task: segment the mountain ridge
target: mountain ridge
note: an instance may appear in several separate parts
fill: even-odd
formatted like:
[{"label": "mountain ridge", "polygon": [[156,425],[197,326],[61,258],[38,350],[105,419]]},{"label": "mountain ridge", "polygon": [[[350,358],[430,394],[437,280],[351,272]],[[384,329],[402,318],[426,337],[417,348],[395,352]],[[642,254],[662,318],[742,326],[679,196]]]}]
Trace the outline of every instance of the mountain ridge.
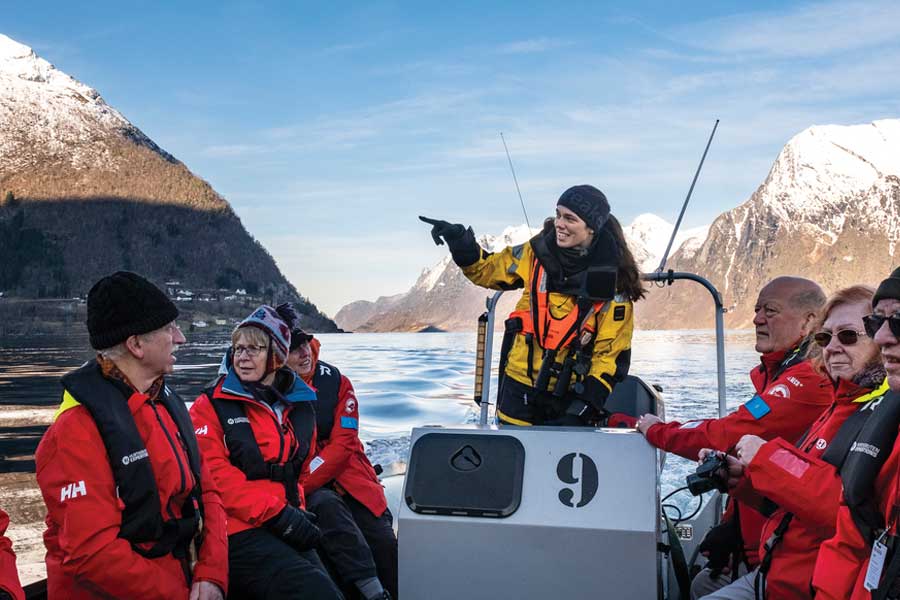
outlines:
[{"label": "mountain ridge", "polygon": [[[743,202],[719,215],[709,226],[680,233],[666,266],[671,269],[696,273],[710,280],[722,294],[727,328],[752,327],[753,306],[759,289],[771,278],[781,275],[798,275],[817,280],[828,293],[855,283],[876,284],[900,262],[896,257],[900,236],[900,119],[885,119],[857,125],[815,125],[800,132],[786,142],[760,186]],[[430,324],[444,329],[472,329],[490,291],[469,284],[454,265],[448,265],[438,279],[449,291],[444,299],[426,296],[417,304],[411,296],[421,278],[397,305],[403,306],[402,314],[391,316],[388,311],[371,310],[380,316],[360,325],[364,330],[417,330]],[[635,305],[637,327],[647,329],[677,329],[712,328],[714,321],[713,302],[706,291],[692,282],[677,282],[668,290],[648,285],[648,297]],[[662,219],[654,215],[640,215],[624,229],[634,256],[645,273],[656,269],[669,236],[660,234]],[[463,317],[454,315],[446,305],[457,306]],[[500,305],[498,315],[508,313],[509,305]],[[343,316],[339,310],[334,319],[340,324]]]},{"label": "mountain ridge", "polygon": [[0,292],[20,297],[82,297],[95,279],[117,269],[135,269],[160,285],[174,280],[187,289],[245,291],[261,301],[295,301],[309,329],[334,332],[338,328],[286,279],[267,250],[247,232],[228,202],[204,181],[105,102],[97,91],[60,71],[28,47],[0,34],[0,254],[12,258],[0,264]]}]

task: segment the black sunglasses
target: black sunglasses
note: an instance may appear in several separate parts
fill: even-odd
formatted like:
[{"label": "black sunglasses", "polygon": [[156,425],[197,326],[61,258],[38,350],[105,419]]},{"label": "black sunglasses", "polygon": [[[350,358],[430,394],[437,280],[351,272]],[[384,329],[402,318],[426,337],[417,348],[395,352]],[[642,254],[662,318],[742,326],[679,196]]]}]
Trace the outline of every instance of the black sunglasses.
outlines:
[{"label": "black sunglasses", "polygon": [[864,326],[868,336],[874,338],[876,334],[881,328],[886,321],[888,323],[890,331],[896,338],[900,339],[900,313],[896,313],[888,316],[874,314],[863,317]]},{"label": "black sunglasses", "polygon": [[813,338],[817,345],[824,348],[830,343],[833,337],[837,337],[838,341],[845,346],[850,346],[857,343],[861,334],[865,335],[864,333],[849,329],[845,329],[834,333],[822,331],[814,334]]}]

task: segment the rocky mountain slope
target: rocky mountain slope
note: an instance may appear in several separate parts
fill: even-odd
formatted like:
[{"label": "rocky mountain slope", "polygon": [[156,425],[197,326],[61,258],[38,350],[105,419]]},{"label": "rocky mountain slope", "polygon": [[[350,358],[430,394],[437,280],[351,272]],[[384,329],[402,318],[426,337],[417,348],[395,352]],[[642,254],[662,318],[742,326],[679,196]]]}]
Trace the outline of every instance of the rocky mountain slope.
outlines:
[{"label": "rocky mountain slope", "polygon": [[[778,155],[765,181],[745,203],[719,216],[711,225],[706,240],[690,253],[676,253],[669,266],[698,273],[710,279],[719,289],[728,308],[726,327],[749,327],[752,323],[752,311],[758,289],[770,278],[788,273],[813,278],[829,292],[857,282],[876,284],[898,264],[897,247],[900,240],[900,118],[852,126],[814,126],[793,137]],[[640,307],[643,327],[659,328],[676,324],[680,327],[710,327],[712,301],[694,284],[682,283],[669,293],[655,293]]]},{"label": "rocky mountain slope", "polygon": [[97,91],[64,74],[24,45],[0,34],[0,257],[0,290],[8,296],[63,297],[85,294],[93,280],[118,268],[139,271],[159,283],[174,279],[187,289],[243,289],[266,300],[297,300],[310,328],[333,331],[336,327],[287,281],[263,246],[253,239],[225,199],[105,102]]}]

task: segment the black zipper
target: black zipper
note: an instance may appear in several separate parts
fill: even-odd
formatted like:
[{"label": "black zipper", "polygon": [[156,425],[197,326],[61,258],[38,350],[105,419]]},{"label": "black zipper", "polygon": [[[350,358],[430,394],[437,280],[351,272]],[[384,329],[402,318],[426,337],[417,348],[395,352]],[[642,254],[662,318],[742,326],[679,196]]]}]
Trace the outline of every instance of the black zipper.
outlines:
[{"label": "black zipper", "polygon": [[[184,466],[180,459],[177,447],[159,413],[154,400],[150,399],[149,402],[160,425],[170,445],[179,468],[181,482],[179,491],[179,495],[186,491],[186,476]],[[176,517],[170,506],[167,506],[167,511],[172,518]]]}]

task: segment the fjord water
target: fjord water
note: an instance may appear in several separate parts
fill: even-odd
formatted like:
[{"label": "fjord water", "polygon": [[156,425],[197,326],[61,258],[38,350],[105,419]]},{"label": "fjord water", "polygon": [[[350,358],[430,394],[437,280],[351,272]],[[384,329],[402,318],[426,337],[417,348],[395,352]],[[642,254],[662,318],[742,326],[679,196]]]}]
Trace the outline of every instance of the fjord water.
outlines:
[{"label": "fjord water", "polygon": [[[359,399],[361,418],[360,435],[373,462],[387,464],[406,459],[410,428],[429,424],[449,426],[477,421],[478,408],[472,400],[474,375],[475,333],[394,334],[323,334],[321,358],[339,367],[353,382]],[[634,337],[631,373],[662,387],[668,419],[708,418],[717,415],[714,333],[708,331],[638,331]],[[7,448],[16,429],[5,427],[13,415],[17,425],[27,425],[27,415],[34,414],[38,422],[46,422],[59,397],[59,377],[91,356],[85,335],[64,337],[11,337],[0,340],[0,425]],[[188,333],[189,342],[178,351],[176,370],[169,383],[189,402],[213,378],[227,344],[227,334]],[[752,332],[738,331],[726,333],[726,373],[728,405],[733,409],[753,395],[747,372],[757,363]],[[681,484],[692,463],[669,456],[664,481],[664,492]],[[500,340],[498,333],[493,354],[495,372]],[[491,390],[496,392],[496,371]]]},{"label": "fjord water", "polygon": [[[394,334],[328,334],[318,336],[323,344],[321,358],[338,366],[354,383],[359,400],[361,419],[360,436],[373,463],[402,468],[409,449],[410,428],[429,424],[449,426],[476,422],[479,410],[471,399],[474,381],[475,333],[464,333]],[[0,505],[14,517],[8,535],[15,540],[20,576],[25,583],[45,578],[43,536],[44,506],[34,480],[32,454],[60,399],[59,377],[92,357],[86,335],[0,338]],[[715,338],[710,331],[644,331],[635,333],[631,373],[663,388],[668,419],[716,417]],[[227,332],[187,332],[189,342],[179,350],[176,371],[168,382],[189,402],[214,377],[228,340]],[[757,363],[752,332],[740,331],[726,334],[727,397],[730,410],[753,396],[747,372]],[[669,455],[663,475],[663,495],[684,484],[684,478],[696,463]],[[386,491],[393,510],[400,502],[402,477],[385,478]],[[669,502],[689,513],[697,503],[687,493],[679,493]],[[500,342],[498,334],[493,353],[495,371]],[[496,393],[496,371],[491,388]]]}]

